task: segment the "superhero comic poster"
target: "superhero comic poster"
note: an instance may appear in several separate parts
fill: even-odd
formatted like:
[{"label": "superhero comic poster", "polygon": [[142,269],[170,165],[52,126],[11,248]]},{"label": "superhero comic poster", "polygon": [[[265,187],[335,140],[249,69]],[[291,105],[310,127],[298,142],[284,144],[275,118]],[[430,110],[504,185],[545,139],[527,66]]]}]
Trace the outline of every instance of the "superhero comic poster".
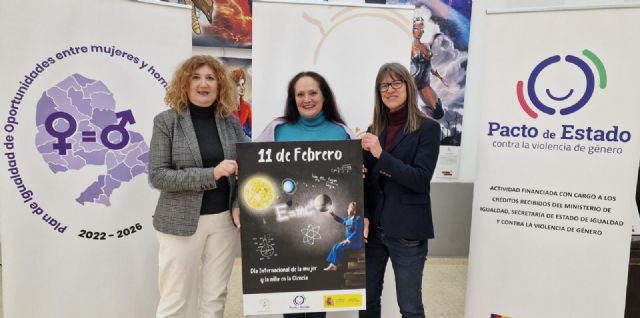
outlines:
[{"label": "superhero comic poster", "polygon": [[252,86],[252,60],[250,59],[223,57],[219,57],[232,80],[236,84],[237,100],[237,109],[232,113],[237,117],[246,136],[250,138],[252,137]]},{"label": "superhero comic poster", "polygon": [[162,0],[162,1],[189,5],[192,6],[191,26],[192,30],[192,45],[197,46],[218,47],[251,48],[252,38],[252,0]]},{"label": "superhero comic poster", "polygon": [[464,108],[472,8],[472,0],[364,0],[368,3],[387,4],[404,4],[415,5],[412,31],[413,43],[406,57],[410,59],[410,71],[417,87],[416,97],[418,106],[429,117],[437,121],[441,127],[441,146],[439,158],[434,177],[446,179],[457,178],[459,173]]}]

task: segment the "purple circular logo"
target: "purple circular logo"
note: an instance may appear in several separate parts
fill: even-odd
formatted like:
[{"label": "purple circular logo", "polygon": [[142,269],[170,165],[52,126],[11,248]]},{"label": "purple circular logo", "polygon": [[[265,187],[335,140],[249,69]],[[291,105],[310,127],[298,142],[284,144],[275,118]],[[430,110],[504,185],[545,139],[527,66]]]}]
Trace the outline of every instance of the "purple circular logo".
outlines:
[{"label": "purple circular logo", "polygon": [[[520,105],[527,115],[534,119],[538,117],[538,113],[529,104],[539,111],[548,115],[553,115],[558,111],[541,100],[536,92],[535,87],[539,76],[542,71],[561,61],[560,55],[554,55],[543,60],[536,65],[530,74],[526,84],[526,89],[530,102],[528,103],[524,93],[525,87],[524,81],[518,81],[516,88],[517,97]],[[585,87],[583,95],[574,102],[567,106],[563,107],[559,110],[560,115],[569,115],[579,110],[585,106],[591,98],[594,92],[595,86],[595,75],[589,64],[582,59],[573,55],[566,55],[564,61],[571,64],[576,67],[584,74],[585,80]],[[602,89],[606,88],[607,80],[606,70],[600,59],[592,52],[585,49],[582,53],[595,67],[599,77],[599,81],[598,85]],[[545,91],[547,97],[551,100],[558,102],[569,100],[573,95],[575,89],[569,89],[566,93],[560,94],[553,94],[550,88],[546,88]]]},{"label": "purple circular logo", "polygon": [[303,295],[299,295],[295,297],[294,297],[293,301],[294,305],[298,306],[303,305],[306,299]]}]

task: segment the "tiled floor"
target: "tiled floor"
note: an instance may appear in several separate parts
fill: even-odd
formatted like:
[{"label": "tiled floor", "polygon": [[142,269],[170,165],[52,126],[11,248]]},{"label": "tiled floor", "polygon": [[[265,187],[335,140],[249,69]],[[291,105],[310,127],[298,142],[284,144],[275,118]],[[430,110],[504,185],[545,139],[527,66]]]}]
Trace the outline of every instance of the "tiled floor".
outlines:
[{"label": "tiled floor", "polygon": [[[435,318],[456,318],[463,317],[465,290],[467,270],[467,259],[443,258],[430,258],[425,269],[423,283],[423,297],[428,317]],[[242,313],[241,280],[240,276],[241,262],[237,258],[234,268],[231,279],[227,304],[225,314],[225,318],[242,318]],[[2,318],[2,297],[0,297],[0,318]],[[0,296],[1,294],[2,279],[0,274]]]}]

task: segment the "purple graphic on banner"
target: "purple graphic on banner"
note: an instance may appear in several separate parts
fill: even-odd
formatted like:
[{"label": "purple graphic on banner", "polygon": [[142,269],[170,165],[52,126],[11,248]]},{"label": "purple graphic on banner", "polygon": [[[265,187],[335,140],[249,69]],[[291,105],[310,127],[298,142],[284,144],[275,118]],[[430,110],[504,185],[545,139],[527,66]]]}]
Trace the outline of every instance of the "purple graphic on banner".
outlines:
[{"label": "purple graphic on banner", "polygon": [[37,134],[36,139],[36,146],[53,173],[84,169],[88,165],[105,166],[107,173],[100,176],[80,194],[76,201],[82,205],[86,202],[96,203],[110,206],[110,195],[123,183],[132,180],[136,175],[148,173],[147,168],[149,147],[139,133],[127,130],[127,126],[136,123],[132,110],[116,111],[116,105],[113,95],[103,82],[87,78],[75,73],[44,92],[37,104],[36,115]]}]

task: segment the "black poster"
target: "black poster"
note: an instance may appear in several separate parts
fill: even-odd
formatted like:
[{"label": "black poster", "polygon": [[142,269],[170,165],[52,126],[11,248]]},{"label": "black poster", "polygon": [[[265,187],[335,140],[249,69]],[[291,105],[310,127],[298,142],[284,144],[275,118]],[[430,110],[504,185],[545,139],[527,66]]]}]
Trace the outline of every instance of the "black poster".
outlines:
[{"label": "black poster", "polygon": [[239,201],[241,213],[243,292],[245,296],[245,314],[343,310],[351,310],[363,308],[365,281],[364,274],[363,205],[362,151],[359,141],[317,141],[313,142],[285,142],[243,143],[237,145],[239,172]]}]

